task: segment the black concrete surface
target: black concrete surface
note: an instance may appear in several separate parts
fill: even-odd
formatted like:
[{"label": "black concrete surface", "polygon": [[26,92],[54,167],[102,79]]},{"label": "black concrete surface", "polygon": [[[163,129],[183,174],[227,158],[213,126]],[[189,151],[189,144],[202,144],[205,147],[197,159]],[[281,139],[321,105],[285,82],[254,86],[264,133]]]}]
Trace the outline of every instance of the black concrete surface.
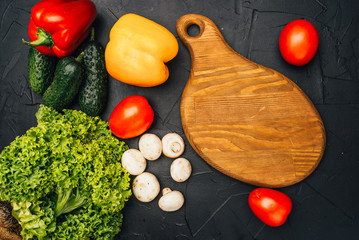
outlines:
[{"label": "black concrete surface", "polygon": [[[359,239],[359,83],[359,1],[353,0],[208,0],[132,0],[93,0],[99,12],[95,22],[96,38],[105,46],[109,39],[109,31],[118,18],[129,12],[136,13],[153,20],[166,27],[177,37],[180,48],[177,57],[169,63],[170,77],[166,83],[152,88],[143,88],[127,85],[109,77],[109,96],[106,108],[101,117],[108,121],[111,112],[120,100],[130,95],[138,94],[146,97],[155,110],[155,120],[148,132],[162,136],[169,132],[176,132],[184,137],[179,110],[181,95],[189,75],[191,64],[189,53],[178,37],[176,31],[176,20],[183,15],[193,13],[205,15],[214,21],[231,47],[249,59],[283,73],[299,85],[314,103],[323,119],[327,136],[326,151],[318,168],[305,181],[279,190],[289,195],[293,202],[293,209],[286,223],[282,227],[274,228],[265,225],[253,215],[247,204],[248,193],[255,187],[227,177],[206,164],[195,152],[186,140],[186,149],[183,155],[191,161],[193,169],[192,177],[184,183],[176,183],[170,178],[169,169],[172,160],[162,156],[159,160],[148,163],[147,170],[157,176],[162,187],[168,187],[181,191],[185,197],[185,206],[175,213],[163,213],[158,206],[158,197],[151,203],[142,203],[132,197],[125,207],[122,231],[116,239],[134,240],[151,239],[205,239],[245,240],[249,239],[268,240],[314,240]],[[23,134],[31,127],[36,125],[35,113],[41,103],[41,97],[33,92],[28,84],[27,65],[28,47],[21,43],[22,38],[28,39],[27,30],[31,9],[37,0],[0,0],[0,151],[18,136]],[[308,65],[301,67],[290,66],[281,58],[278,47],[279,33],[287,23],[296,19],[306,19],[314,24],[320,34],[320,44],[317,54]],[[138,137],[125,141],[133,148],[138,148]],[[70,108],[78,109],[76,101]]]}]

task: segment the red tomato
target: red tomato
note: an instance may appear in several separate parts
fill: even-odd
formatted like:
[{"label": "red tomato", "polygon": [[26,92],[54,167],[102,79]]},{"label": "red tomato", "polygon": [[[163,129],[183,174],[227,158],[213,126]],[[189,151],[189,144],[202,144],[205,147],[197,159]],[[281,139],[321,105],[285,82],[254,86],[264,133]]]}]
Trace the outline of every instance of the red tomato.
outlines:
[{"label": "red tomato", "polygon": [[282,225],[286,221],[287,217],[291,211],[292,207],[292,203],[290,198],[285,194],[281,192],[274,190],[266,188],[257,188],[250,193],[248,200],[249,205],[254,214],[262,221],[266,224],[270,226],[275,227]]},{"label": "red tomato", "polygon": [[279,42],[279,46],[281,54],[285,60],[289,63],[297,66],[301,66],[307,64],[314,56],[318,48],[319,41],[319,37],[318,32],[314,26],[309,22],[305,20],[298,19],[287,24],[283,29],[280,35]]},{"label": "red tomato", "polygon": [[120,138],[124,139],[131,138],[138,136],[145,132],[150,127],[152,123],[154,118],[154,114],[153,110],[148,102],[146,98],[136,95],[132,95],[122,100],[116,107],[111,114],[109,121],[109,126],[113,134]]}]

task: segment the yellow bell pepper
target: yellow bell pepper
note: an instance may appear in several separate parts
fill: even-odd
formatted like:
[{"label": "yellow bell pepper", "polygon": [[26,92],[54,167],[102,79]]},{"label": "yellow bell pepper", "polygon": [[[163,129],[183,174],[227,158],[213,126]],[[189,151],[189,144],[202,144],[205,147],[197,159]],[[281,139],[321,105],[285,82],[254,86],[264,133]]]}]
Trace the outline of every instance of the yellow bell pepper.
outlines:
[{"label": "yellow bell pepper", "polygon": [[125,83],[137,86],[146,87],[150,87],[162,84],[168,79],[169,73],[167,66],[164,64],[176,56],[178,52],[178,42],[172,33],[164,27],[144,17],[134,14],[125,14],[115,23],[110,32],[110,40],[106,46],[105,55],[106,68],[110,75],[114,78]]}]

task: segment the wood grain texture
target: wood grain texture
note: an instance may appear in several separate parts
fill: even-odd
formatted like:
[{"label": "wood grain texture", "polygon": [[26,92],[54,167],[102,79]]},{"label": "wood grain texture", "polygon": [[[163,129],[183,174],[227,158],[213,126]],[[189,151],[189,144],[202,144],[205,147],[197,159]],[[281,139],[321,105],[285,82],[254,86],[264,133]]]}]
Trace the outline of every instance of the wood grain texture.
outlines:
[{"label": "wood grain texture", "polygon": [[[324,152],[325,146],[325,130],[320,116],[311,101],[299,87],[288,78],[276,71],[257,64],[245,58],[233,50],[226,42],[215,24],[209,19],[200,15],[191,14],[181,17],[177,22],[177,32],[191,54],[192,67],[189,79],[183,93],[181,103],[181,115],[183,128],[190,143],[199,155],[212,166],[223,173],[241,181],[257,186],[268,187],[285,187],[296,183],[307,177],[318,165]],[[194,37],[188,36],[187,29],[194,24],[200,28],[200,33]]]}]

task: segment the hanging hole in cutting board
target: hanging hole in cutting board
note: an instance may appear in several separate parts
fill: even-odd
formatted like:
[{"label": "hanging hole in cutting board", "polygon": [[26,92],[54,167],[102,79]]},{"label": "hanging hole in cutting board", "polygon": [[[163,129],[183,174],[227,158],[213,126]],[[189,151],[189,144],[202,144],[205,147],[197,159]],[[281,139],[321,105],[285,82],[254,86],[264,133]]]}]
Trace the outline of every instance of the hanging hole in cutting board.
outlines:
[{"label": "hanging hole in cutting board", "polygon": [[192,24],[188,26],[186,30],[187,34],[191,37],[198,37],[201,32],[200,26],[196,24]]}]

